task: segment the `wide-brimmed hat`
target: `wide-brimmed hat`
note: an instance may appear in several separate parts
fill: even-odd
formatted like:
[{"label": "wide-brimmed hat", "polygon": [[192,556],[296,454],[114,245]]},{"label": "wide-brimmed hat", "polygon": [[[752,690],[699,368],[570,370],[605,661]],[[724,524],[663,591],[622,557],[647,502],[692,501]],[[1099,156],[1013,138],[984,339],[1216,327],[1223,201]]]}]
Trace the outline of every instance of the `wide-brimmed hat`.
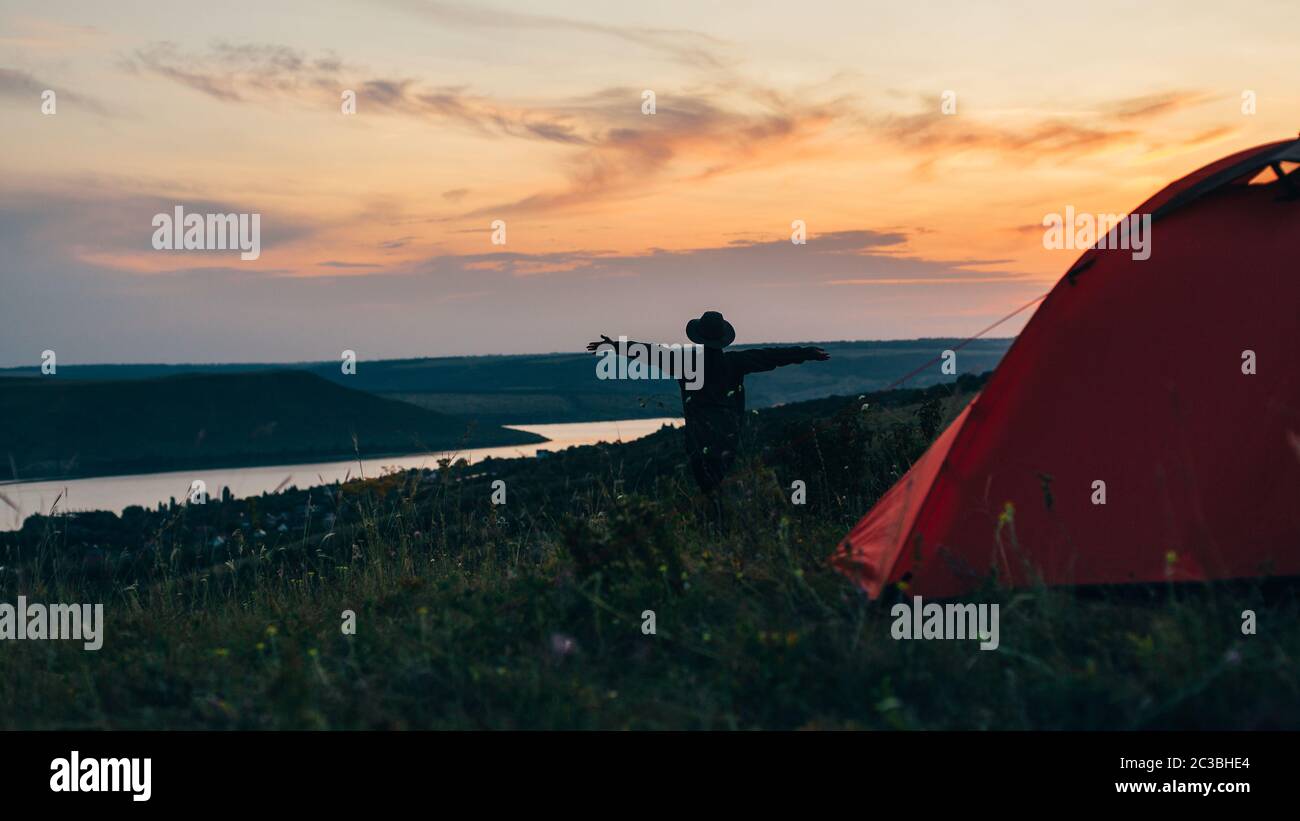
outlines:
[{"label": "wide-brimmed hat", "polygon": [[690,320],[686,327],[686,334],[691,341],[705,346],[721,348],[728,346],[733,342],[736,336],[736,332],[732,324],[724,319],[721,313],[714,311],[706,311],[700,318]]}]

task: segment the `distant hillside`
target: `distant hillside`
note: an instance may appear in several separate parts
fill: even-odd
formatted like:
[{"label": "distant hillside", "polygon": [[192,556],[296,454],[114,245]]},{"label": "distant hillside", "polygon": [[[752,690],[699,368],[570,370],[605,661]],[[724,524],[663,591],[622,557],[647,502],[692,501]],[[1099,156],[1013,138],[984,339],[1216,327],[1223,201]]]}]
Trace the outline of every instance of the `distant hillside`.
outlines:
[{"label": "distant hillside", "polygon": [[98,475],[338,459],[406,453],[544,441],[542,437],[454,417],[338,385],[304,371],[263,371],[247,373],[198,373],[151,379],[105,381],[64,379],[61,375],[0,380],[0,476],[7,480]]},{"label": "distant hillside", "polygon": [[[59,366],[57,379],[136,379],[183,373],[263,372],[284,368],[303,370],[345,386],[403,400],[431,410],[473,418],[487,424],[530,424],[676,415],[681,411],[676,385],[663,381],[603,381],[596,378],[596,357],[586,353],[542,354],[359,361],[356,374],[343,375],[338,362],[287,364]],[[833,355],[831,361],[784,368],[747,378],[747,393],[752,407],[765,407],[838,394],[848,395],[879,390],[948,349],[956,347],[962,340],[940,338],[900,341],[812,342],[783,344],[821,345]],[[1013,340],[984,339],[971,342],[957,354],[957,374],[978,374],[995,368]],[[923,387],[954,379],[935,364],[906,382],[906,387]],[[38,368],[0,370],[0,375],[37,374]]]}]

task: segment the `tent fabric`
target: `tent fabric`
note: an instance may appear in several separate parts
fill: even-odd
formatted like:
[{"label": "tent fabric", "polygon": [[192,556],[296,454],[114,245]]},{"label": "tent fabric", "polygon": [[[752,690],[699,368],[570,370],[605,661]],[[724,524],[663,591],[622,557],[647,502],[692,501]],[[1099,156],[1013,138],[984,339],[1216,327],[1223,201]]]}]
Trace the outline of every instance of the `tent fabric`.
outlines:
[{"label": "tent fabric", "polygon": [[[1284,197],[1283,183],[1247,185],[1242,178],[1194,188],[1230,168],[1249,175],[1253,166],[1300,145],[1292,140],[1252,149],[1212,164],[1165,188],[1133,212],[1149,213],[1194,190],[1152,226],[1150,259],[1137,260],[1125,249],[1089,249],[1092,264],[1076,277],[1062,277],[1030,320],[980,394],[838,546],[830,561],[873,597],[901,581],[915,594],[944,598],[968,592],[993,572],[1011,586],[1104,584],[1300,575],[1300,367],[1300,267],[1297,263],[1300,201]],[[1244,351],[1254,351],[1257,373],[1243,374]],[[1104,482],[1105,503],[1096,505],[1096,482]]]}]

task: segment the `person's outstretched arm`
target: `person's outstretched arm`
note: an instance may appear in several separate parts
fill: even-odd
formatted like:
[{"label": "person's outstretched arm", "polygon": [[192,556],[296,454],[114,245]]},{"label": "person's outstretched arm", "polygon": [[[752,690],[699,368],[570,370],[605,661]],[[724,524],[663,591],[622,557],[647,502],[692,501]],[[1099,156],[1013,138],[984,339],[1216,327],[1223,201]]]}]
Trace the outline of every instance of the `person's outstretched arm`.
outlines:
[{"label": "person's outstretched arm", "polygon": [[[588,343],[586,350],[590,352],[596,352],[606,344],[618,352],[618,340],[612,339],[606,335],[602,334],[601,340]],[[633,346],[641,345],[649,349],[656,343],[641,343],[631,340],[626,340],[625,344],[629,349]]]},{"label": "person's outstretched arm", "polygon": [[808,361],[827,361],[829,356],[821,347],[769,347],[727,352],[728,359],[745,373],[749,373],[769,371],[781,366],[802,363]]}]

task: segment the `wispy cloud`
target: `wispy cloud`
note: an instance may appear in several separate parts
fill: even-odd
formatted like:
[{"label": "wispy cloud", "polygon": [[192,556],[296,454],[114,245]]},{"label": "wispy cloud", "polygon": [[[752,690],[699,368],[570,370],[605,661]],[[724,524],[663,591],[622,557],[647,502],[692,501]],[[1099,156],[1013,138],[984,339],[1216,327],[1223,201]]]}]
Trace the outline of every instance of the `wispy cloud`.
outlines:
[{"label": "wispy cloud", "polygon": [[343,269],[375,269],[381,266],[374,263],[359,263],[332,260],[318,262],[317,265],[324,267]]},{"label": "wispy cloud", "polygon": [[388,4],[425,17],[441,26],[455,26],[491,30],[580,33],[610,38],[640,47],[697,68],[718,69],[732,64],[736,61],[726,55],[727,44],[721,39],[695,31],[671,28],[620,26],[592,22],[551,15],[512,11],[498,7],[417,0],[388,0]]},{"label": "wispy cloud", "polygon": [[1024,163],[1064,156],[1080,156],[1120,146],[1140,146],[1152,151],[1187,139],[1176,133],[1155,134],[1147,127],[1152,120],[1212,101],[1213,95],[1193,90],[1174,90],[1155,94],[1117,99],[1079,110],[1006,124],[980,117],[978,112],[952,116],[941,114],[941,101],[937,96],[922,98],[923,111],[906,115],[871,116],[866,118],[867,128],[922,157],[922,169],[930,169],[947,154],[962,152],[981,152],[997,154]]},{"label": "wispy cloud", "polygon": [[1158,93],[1121,99],[1103,105],[1100,112],[1119,121],[1142,121],[1213,101],[1217,96],[1203,92],[1191,90],[1171,90]]},{"label": "wispy cloud", "polygon": [[132,73],[153,73],[216,99],[229,102],[264,100],[273,95],[307,97],[320,100],[328,96],[335,102],[341,90],[340,79],[346,66],[333,53],[311,58],[288,46],[271,44],[218,42],[206,53],[184,52],[173,42],[156,42],[137,49],[120,63],[123,68]]},{"label": "wispy cloud", "polygon": [[[149,72],[224,102],[266,104],[292,100],[304,106],[334,109],[344,88],[356,89],[358,110],[417,119],[462,129],[488,138],[513,138],[555,145],[571,151],[554,159],[567,184],[487,204],[441,220],[542,213],[586,208],[607,200],[641,196],[666,182],[698,182],[742,171],[795,162],[833,129],[865,129],[867,138],[891,145],[915,158],[917,171],[928,174],[947,157],[964,152],[987,152],[1020,164],[1065,156],[1080,156],[1124,145],[1155,151],[1216,138],[1216,134],[1153,133],[1151,121],[1209,102],[1213,96],[1196,90],[1173,90],[1101,102],[1077,111],[1008,120],[971,111],[958,116],[943,116],[938,97],[921,98],[922,110],[905,115],[872,111],[859,97],[840,88],[782,90],[728,76],[703,80],[689,91],[661,90],[653,117],[641,113],[641,89],[614,86],[578,96],[509,100],[478,93],[466,86],[429,86],[412,77],[371,76],[332,53],[313,57],[284,45],[219,43],[204,53],[187,53],[168,43],[155,43],[137,50],[128,63],[132,70]],[[631,31],[537,15],[490,11],[449,4],[402,2],[403,6],[457,25],[492,27],[579,27],[612,36],[633,36]],[[464,188],[445,191],[441,198],[455,205],[469,193]],[[668,32],[638,31],[635,36],[677,42]]]},{"label": "wispy cloud", "polygon": [[[47,191],[13,188],[0,197],[0,227],[23,239],[24,246],[37,251],[45,264],[57,267],[72,261],[80,261],[128,272],[158,272],[177,267],[180,260],[190,261],[189,269],[211,267],[214,258],[236,256],[239,251],[161,251],[152,249],[155,214],[172,214],[176,206],[181,205],[187,213],[212,214],[264,212],[261,224],[261,246],[266,257],[278,248],[309,239],[314,233],[326,229],[305,216],[203,197],[178,195],[174,192],[140,192],[85,182],[71,190]],[[244,271],[269,276],[290,272],[264,265],[245,267]]]},{"label": "wispy cloud", "polygon": [[0,34],[0,46],[16,51],[24,50],[46,55],[83,51],[96,42],[107,39],[107,33],[94,26],[71,24],[31,17],[10,17],[5,20],[5,33]]},{"label": "wispy cloud", "polygon": [[469,216],[496,214],[535,213],[586,206],[606,199],[638,195],[669,179],[688,181],[715,177],[754,167],[786,162],[798,156],[796,148],[812,143],[842,116],[834,102],[782,99],[727,100],[704,93],[680,97],[664,95],[654,116],[640,115],[637,94],[633,89],[608,89],[560,110],[587,123],[600,123],[579,152],[563,162],[568,185],[558,190],[536,192],[512,201],[494,203],[472,211]]},{"label": "wispy cloud", "polygon": [[[340,89],[356,86],[359,108],[453,125],[488,137],[508,137],[559,144],[579,152],[561,160],[568,185],[558,190],[534,192],[511,201],[488,204],[465,215],[533,213],[575,207],[644,190],[672,171],[698,180],[792,156],[791,147],[814,138],[835,122],[853,113],[843,98],[820,99],[731,84],[679,94],[664,91],[653,117],[641,113],[641,89],[609,88],[578,97],[514,103],[474,93],[465,87],[425,87],[413,79],[373,78],[356,81],[347,78],[344,64],[333,56],[314,59],[282,46],[220,46],[202,55],[185,54],[165,42],[137,50],[132,68],[151,72],[225,102],[247,103],[292,98],[306,105],[337,106]],[[456,203],[467,193],[463,188],[444,193],[444,199]]]},{"label": "wispy cloud", "polygon": [[59,84],[54,84],[38,79],[28,72],[17,69],[0,67],[0,97],[28,101],[34,110],[40,105],[42,93],[48,89],[56,92],[61,112],[74,111],[79,108],[101,116],[111,116],[110,108],[92,97],[71,91]]},{"label": "wispy cloud", "polygon": [[677,278],[752,286],[766,283],[781,282],[805,285],[902,284],[926,282],[994,283],[1024,280],[1023,275],[986,269],[1007,260],[971,259],[939,261],[907,254],[907,233],[861,229],[823,233],[809,238],[805,245],[796,245],[787,240],[736,240],[723,245],[676,250],[650,249],[634,254],[577,250],[547,253],[494,252],[479,254],[442,254],[412,266],[409,271],[451,275],[468,271],[491,272],[512,277],[530,277],[542,274],[566,274],[601,279],[613,276],[649,277],[660,283]]}]

